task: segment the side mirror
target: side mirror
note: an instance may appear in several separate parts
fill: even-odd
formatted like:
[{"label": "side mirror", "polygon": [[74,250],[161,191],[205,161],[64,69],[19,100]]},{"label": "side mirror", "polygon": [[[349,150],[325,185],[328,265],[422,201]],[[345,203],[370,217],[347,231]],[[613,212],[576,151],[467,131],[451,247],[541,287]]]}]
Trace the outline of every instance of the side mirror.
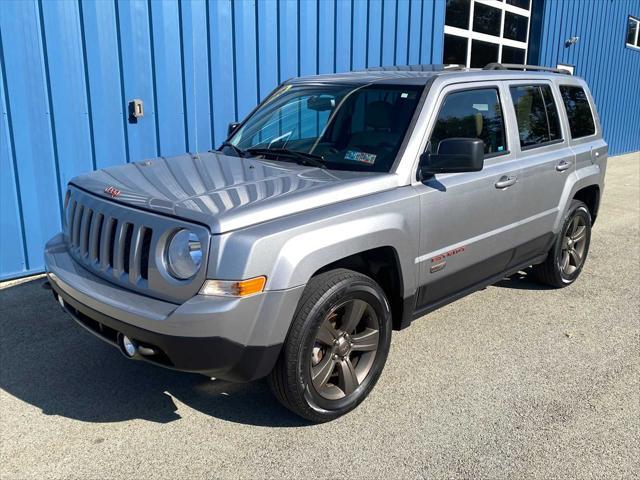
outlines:
[{"label": "side mirror", "polygon": [[436,154],[432,154],[427,151],[420,156],[418,175],[420,180],[434,174],[443,173],[454,173],[482,171],[484,162],[484,141],[474,138],[448,138],[440,142],[438,146],[438,150]]},{"label": "side mirror", "polygon": [[241,124],[238,122],[230,122],[228,125],[228,137],[230,137],[239,126]]}]

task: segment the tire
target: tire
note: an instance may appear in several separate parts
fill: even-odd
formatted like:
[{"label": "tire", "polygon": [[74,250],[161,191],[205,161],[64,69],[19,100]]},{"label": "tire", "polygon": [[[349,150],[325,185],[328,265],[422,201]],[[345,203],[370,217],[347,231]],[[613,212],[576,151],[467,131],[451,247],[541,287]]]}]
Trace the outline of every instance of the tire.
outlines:
[{"label": "tire", "polygon": [[390,306],[384,292],[374,280],[362,274],[346,269],[337,269],[314,276],[306,287],[295,314],[286,340],[276,365],[268,378],[268,382],[275,396],[287,409],[308,420],[319,423],[332,420],[352,410],[366,398],[375,385],[385,365],[390,346],[392,326]]},{"label": "tire", "polygon": [[562,223],[562,227],[545,261],[533,267],[532,272],[535,279],[540,283],[557,288],[563,288],[572,284],[579,276],[585,263],[589,249],[590,242],[592,221],[589,209],[583,202],[573,199]]}]

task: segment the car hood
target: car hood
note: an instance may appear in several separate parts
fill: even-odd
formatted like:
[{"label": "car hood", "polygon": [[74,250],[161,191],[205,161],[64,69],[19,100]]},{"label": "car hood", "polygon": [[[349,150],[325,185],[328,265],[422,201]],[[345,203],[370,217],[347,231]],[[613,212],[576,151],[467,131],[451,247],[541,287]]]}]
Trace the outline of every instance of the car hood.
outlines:
[{"label": "car hood", "polygon": [[177,217],[207,225],[213,233],[221,233],[353,198],[371,194],[398,186],[396,174],[339,171],[303,166],[297,164],[251,158],[241,158],[211,152],[196,155],[188,154],[167,158],[163,157],[99,170],[76,177],[70,183],[87,191],[123,204]]}]

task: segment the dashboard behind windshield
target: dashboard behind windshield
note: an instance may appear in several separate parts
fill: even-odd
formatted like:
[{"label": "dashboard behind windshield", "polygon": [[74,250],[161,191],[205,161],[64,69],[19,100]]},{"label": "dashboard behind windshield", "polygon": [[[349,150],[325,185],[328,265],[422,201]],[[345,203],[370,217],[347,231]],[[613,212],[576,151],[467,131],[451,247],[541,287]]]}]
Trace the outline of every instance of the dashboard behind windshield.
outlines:
[{"label": "dashboard behind windshield", "polygon": [[253,148],[284,149],[315,155],[330,169],[362,171],[388,172],[391,168],[416,109],[423,87],[408,85],[289,85],[281,87],[264,102],[229,140],[231,144],[242,150],[248,150]]}]

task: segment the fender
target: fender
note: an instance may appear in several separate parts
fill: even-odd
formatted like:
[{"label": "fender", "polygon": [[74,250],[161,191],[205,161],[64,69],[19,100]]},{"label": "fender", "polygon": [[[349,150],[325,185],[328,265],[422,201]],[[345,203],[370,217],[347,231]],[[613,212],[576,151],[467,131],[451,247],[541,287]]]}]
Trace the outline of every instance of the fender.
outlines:
[{"label": "fender", "polygon": [[582,189],[594,185],[598,185],[601,189],[600,195],[602,195],[602,190],[604,170],[599,164],[594,164],[581,168],[571,173],[565,184],[559,203],[558,213],[554,222],[553,232],[558,233],[561,227],[562,220],[569,203],[574,197],[577,192]]},{"label": "fender", "polygon": [[212,242],[208,274],[209,278],[233,279],[267,275],[266,290],[283,290],[305,285],[316,271],[329,264],[353,254],[376,248],[389,246],[395,249],[400,263],[402,283],[405,297],[415,292],[417,277],[416,266],[413,261],[419,234],[419,201],[412,188],[398,188],[390,191],[320,208],[218,236]]}]

